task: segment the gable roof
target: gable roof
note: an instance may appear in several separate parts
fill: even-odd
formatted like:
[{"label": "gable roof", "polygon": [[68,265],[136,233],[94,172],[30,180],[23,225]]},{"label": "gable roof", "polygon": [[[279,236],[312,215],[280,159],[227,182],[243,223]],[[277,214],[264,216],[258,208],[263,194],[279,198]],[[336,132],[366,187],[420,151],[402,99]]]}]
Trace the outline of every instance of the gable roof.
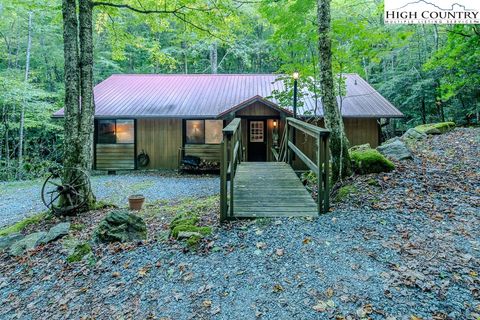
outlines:
[{"label": "gable roof", "polygon": [[[133,118],[156,117],[199,118],[215,118],[248,105],[248,101],[260,101],[271,107],[282,110],[279,106],[279,101],[272,97],[274,91],[285,91],[285,86],[282,80],[275,81],[280,77],[274,74],[194,75],[167,75],[128,74],[124,75],[113,75],[96,86],[94,92],[97,118]],[[342,102],[342,116],[347,117],[381,118],[400,117],[404,115],[357,74],[345,74],[346,94]],[[298,115],[313,115],[316,103],[312,93],[304,93],[302,106],[297,109]],[[322,117],[324,112],[319,100],[316,115]],[[54,116],[61,117],[64,109],[55,112]],[[286,112],[292,112],[290,107]]]}]

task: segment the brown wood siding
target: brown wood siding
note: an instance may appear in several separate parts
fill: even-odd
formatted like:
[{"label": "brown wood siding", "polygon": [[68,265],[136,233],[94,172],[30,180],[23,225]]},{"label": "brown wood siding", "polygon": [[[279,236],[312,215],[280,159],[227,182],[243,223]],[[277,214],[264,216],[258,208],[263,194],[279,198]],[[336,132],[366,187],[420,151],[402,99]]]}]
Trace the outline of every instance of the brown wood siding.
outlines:
[{"label": "brown wood siding", "polygon": [[135,169],[135,165],[134,144],[96,144],[96,170],[130,170]]},{"label": "brown wood siding", "polygon": [[184,150],[186,156],[194,156],[198,157],[202,160],[220,162],[220,144],[185,144]]},{"label": "brown wood siding", "polygon": [[372,148],[377,148],[379,141],[379,133],[377,119],[369,118],[345,118],[344,121],[346,134],[351,146],[369,143]]},{"label": "brown wood siding", "polygon": [[236,112],[236,116],[238,117],[251,116],[276,116],[278,117],[280,113],[277,111],[271,108],[260,102],[256,102]]},{"label": "brown wood siding", "polygon": [[174,169],[178,168],[179,158],[179,150],[182,146],[182,119],[137,119],[137,152],[140,153],[143,149],[149,156],[150,162],[146,169],[158,169],[163,168],[170,169]]},{"label": "brown wood siding", "polygon": [[[344,122],[346,134],[351,146],[369,143],[373,149],[378,146],[379,138],[379,134],[377,120],[372,118],[344,118]],[[311,137],[302,133],[297,130],[296,137],[296,143],[300,150],[306,154],[311,160],[316,161],[316,157],[315,140]],[[300,159],[296,158],[294,162],[294,168],[298,170],[303,170],[307,168]],[[317,124],[320,127],[324,127],[324,121],[320,120]]]}]

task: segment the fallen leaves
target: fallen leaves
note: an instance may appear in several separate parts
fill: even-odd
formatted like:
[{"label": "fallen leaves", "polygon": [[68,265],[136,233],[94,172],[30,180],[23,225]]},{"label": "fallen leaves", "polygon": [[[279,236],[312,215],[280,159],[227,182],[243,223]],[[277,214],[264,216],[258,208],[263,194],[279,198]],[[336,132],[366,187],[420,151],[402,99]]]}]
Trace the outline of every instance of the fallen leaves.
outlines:
[{"label": "fallen leaves", "polygon": [[273,287],[272,291],[275,293],[279,293],[285,290],[284,289],[282,286],[283,285],[278,284],[275,284]]}]

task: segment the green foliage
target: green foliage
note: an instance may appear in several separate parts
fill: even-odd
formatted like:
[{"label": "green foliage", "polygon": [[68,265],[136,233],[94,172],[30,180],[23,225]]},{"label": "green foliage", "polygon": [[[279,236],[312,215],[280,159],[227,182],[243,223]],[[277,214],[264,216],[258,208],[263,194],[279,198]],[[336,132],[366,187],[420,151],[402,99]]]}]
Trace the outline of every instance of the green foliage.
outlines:
[{"label": "green foliage", "polygon": [[387,159],[375,149],[369,149],[363,150],[352,151],[350,155],[352,160],[352,164],[354,169],[356,173],[360,174],[364,174],[386,172],[392,171],[395,167],[391,161]]},{"label": "green foliage", "polygon": [[44,220],[49,217],[48,213],[44,212],[24,219],[10,226],[0,229],[0,237],[15,233],[21,232],[22,231],[27,227],[32,224],[35,224],[40,222]]}]

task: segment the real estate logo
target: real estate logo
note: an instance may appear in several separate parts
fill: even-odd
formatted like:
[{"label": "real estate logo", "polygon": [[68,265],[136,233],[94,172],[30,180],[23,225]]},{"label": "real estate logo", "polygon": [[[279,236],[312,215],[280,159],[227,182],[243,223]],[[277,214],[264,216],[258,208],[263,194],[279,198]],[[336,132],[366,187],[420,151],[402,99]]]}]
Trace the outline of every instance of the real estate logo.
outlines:
[{"label": "real estate logo", "polygon": [[480,0],[385,0],[385,6],[384,19],[386,24],[480,24]]}]

